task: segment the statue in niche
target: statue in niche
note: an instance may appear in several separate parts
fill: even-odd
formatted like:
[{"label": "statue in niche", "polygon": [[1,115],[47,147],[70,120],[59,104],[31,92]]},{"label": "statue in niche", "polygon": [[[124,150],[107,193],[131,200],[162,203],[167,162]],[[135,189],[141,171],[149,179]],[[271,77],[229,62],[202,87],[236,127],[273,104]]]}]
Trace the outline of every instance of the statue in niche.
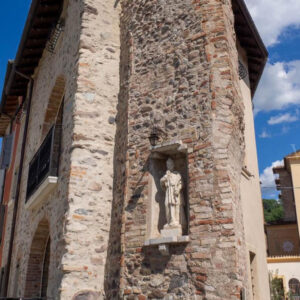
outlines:
[{"label": "statue in niche", "polygon": [[162,188],[165,193],[165,206],[166,218],[167,222],[164,226],[162,232],[162,236],[178,234],[176,235],[182,235],[182,227],[185,223],[184,208],[184,202],[182,190],[183,188],[183,182],[182,177],[180,173],[174,170],[174,161],[169,157],[166,164],[167,166],[167,171],[165,175],[161,178],[160,183]]}]

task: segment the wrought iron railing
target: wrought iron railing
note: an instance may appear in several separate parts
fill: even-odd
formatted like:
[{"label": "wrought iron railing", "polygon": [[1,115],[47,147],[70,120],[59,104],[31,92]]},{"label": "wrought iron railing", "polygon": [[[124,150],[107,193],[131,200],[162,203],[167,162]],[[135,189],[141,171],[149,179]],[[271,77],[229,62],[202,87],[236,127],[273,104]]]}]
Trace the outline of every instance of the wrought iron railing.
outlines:
[{"label": "wrought iron railing", "polygon": [[60,152],[61,130],[61,125],[57,125],[52,127],[37,152],[34,156],[29,165],[28,181],[27,185],[27,189],[26,200],[28,200],[41,184],[48,176],[58,176],[59,162]]}]

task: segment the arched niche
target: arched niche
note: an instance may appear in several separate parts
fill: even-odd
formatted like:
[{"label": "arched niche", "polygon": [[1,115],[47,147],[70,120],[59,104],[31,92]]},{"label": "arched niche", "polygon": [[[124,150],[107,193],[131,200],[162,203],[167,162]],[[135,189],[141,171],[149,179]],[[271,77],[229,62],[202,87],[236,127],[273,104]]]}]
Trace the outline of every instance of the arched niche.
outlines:
[{"label": "arched niche", "polygon": [[50,96],[49,99],[46,111],[44,122],[43,124],[42,139],[44,138],[52,126],[55,122],[59,113],[59,111],[64,96],[65,90],[65,83],[66,85],[65,79],[63,75],[59,76],[58,76],[56,80]]},{"label": "arched niche", "polygon": [[47,297],[48,276],[50,257],[50,245],[49,228],[49,224],[47,220],[43,219],[39,224],[32,241],[28,263],[26,277],[25,290],[24,297]]}]

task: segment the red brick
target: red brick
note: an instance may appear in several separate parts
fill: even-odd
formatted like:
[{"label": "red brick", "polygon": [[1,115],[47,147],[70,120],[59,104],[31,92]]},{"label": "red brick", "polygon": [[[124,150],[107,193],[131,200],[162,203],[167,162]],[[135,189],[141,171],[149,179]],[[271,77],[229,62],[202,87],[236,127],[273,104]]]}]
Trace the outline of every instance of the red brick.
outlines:
[{"label": "red brick", "polygon": [[131,289],[125,289],[124,291],[124,295],[130,295],[131,293]]},{"label": "red brick", "polygon": [[203,282],[207,280],[207,276],[205,275],[197,275],[196,278],[197,280]]}]

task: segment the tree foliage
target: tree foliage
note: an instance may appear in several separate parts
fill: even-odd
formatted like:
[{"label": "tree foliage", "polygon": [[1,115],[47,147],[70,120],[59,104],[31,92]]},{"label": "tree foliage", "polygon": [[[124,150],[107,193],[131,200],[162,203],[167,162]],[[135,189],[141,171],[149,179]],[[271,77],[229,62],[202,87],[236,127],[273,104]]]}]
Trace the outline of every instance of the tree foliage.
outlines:
[{"label": "tree foliage", "polygon": [[271,296],[271,300],[283,300],[287,299],[291,300],[293,299],[288,296],[290,295],[285,295],[285,293],[283,283],[283,279],[278,277],[278,271],[277,269],[275,273],[271,271],[270,273],[269,271],[270,292]]},{"label": "tree foliage", "polygon": [[264,217],[266,222],[269,223],[275,223],[283,219],[283,216],[284,214],[282,202],[280,200],[270,199],[263,199]]}]

